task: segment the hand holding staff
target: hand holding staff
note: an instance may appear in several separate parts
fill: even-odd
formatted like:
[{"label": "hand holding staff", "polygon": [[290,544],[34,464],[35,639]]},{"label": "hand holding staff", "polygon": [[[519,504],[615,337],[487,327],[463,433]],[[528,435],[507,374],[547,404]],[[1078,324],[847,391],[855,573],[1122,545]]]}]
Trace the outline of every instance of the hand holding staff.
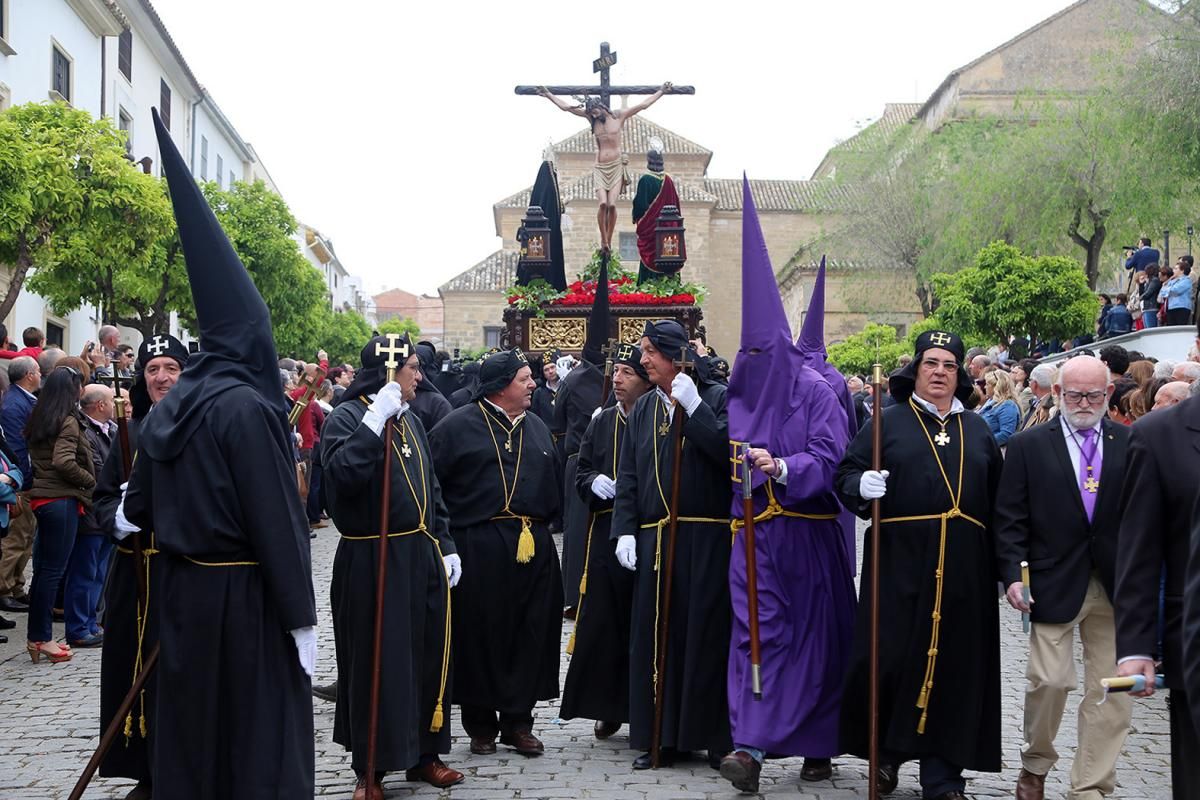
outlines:
[{"label": "hand holding staff", "polygon": [[[1020,565],[1021,569],[1022,583],[1022,597],[1027,607],[1031,602],[1030,577],[1029,565],[1027,561],[1022,561]],[[1029,633],[1031,629],[1031,619],[1029,611],[1022,611],[1022,625],[1024,633]]]},{"label": "hand holding staff", "polygon": [[752,693],[755,700],[762,700],[761,659],[761,646],[759,628],[757,585],[756,547],[754,521],[755,514],[753,497],[751,460],[749,444],[743,444],[741,453],[744,538],[746,554],[747,590],[747,606],[749,621],[751,676]]}]

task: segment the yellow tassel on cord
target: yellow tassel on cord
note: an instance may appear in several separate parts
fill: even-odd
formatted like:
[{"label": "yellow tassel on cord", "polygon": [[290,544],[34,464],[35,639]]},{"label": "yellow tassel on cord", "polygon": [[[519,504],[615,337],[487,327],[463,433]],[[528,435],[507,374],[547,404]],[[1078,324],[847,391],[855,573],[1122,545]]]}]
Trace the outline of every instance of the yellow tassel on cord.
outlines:
[{"label": "yellow tassel on cord", "polygon": [[148,732],[146,718],[143,713],[140,717],[140,735],[144,740],[147,736]]},{"label": "yellow tassel on cord", "polygon": [[123,733],[127,741],[132,737],[133,729],[133,722],[132,711],[127,714],[125,721]]},{"label": "yellow tassel on cord", "polygon": [[919,735],[923,735],[925,731],[926,722],[927,716],[927,711],[922,714],[917,727],[917,731]]},{"label": "yellow tassel on cord", "polygon": [[587,576],[586,571],[581,578],[579,589],[579,594],[582,596],[586,594],[587,590]]},{"label": "yellow tassel on cord", "polygon": [[430,732],[435,733],[440,732],[443,726],[444,720],[443,707],[441,701],[439,701],[436,706],[433,714],[430,728]]},{"label": "yellow tassel on cord", "polygon": [[566,647],[566,652],[568,655],[572,655],[575,647],[576,633],[573,628]]},{"label": "yellow tassel on cord", "polygon": [[522,519],[522,528],[519,538],[516,556],[516,561],[523,564],[528,563],[532,560],[535,554],[535,544],[533,536],[527,520]]}]

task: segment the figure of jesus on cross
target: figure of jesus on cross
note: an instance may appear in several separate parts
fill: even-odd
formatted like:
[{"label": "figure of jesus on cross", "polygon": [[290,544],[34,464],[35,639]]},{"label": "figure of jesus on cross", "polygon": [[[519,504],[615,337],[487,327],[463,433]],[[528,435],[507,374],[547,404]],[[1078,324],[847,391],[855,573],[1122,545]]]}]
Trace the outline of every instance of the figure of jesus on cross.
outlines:
[{"label": "figure of jesus on cross", "polygon": [[[621,150],[621,135],[624,124],[627,120],[650,106],[665,94],[694,94],[693,86],[677,87],[668,81],[657,88],[650,86],[610,86],[609,70],[616,62],[616,53],[609,49],[608,43],[602,43],[600,58],[593,62],[593,71],[601,75],[600,87],[556,86],[516,86],[516,94],[537,94],[547,98],[563,111],[588,119],[597,145],[597,154],[593,172],[596,194],[599,204],[597,218],[600,231],[600,247],[606,258],[611,249],[611,242],[617,219],[616,202],[630,179],[627,168],[628,158]],[[639,104],[614,111],[608,106],[612,94],[650,95]],[[572,105],[563,100],[561,95],[584,95],[582,102]]]}]

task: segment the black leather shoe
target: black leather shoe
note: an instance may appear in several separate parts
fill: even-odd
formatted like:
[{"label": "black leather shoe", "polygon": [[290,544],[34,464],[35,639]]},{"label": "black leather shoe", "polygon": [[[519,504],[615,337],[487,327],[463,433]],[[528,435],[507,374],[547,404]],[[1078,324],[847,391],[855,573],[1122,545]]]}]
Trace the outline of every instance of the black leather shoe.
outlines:
[{"label": "black leather shoe", "polygon": [[150,783],[140,782],[125,796],[124,800],[152,800],[152,786]]},{"label": "black leather shoe", "polygon": [[952,790],[938,795],[932,800],[966,800],[966,796],[963,792],[956,790]]},{"label": "black leather shoe", "polygon": [[11,596],[0,597],[0,610],[16,613],[24,613],[29,611],[29,604]]},{"label": "black leather shoe", "polygon": [[327,685],[313,685],[312,690],[313,696],[329,702],[336,702],[337,696],[337,680],[332,683]]},{"label": "black leather shoe", "polygon": [[3,634],[0,634],[0,644],[4,644],[8,643],[8,636]]},{"label": "black leather shoe", "polygon": [[832,760],[827,758],[805,758],[800,774],[801,779],[805,781],[812,782],[827,780],[832,777],[833,771]]},{"label": "black leather shoe", "polygon": [[610,737],[619,731],[622,725],[620,722],[613,722],[597,721],[594,726],[594,734],[596,739],[600,740],[604,740]]},{"label": "black leather shoe", "polygon": [[470,744],[470,753],[478,755],[488,755],[495,754],[497,750],[495,740],[481,737],[472,737]]},{"label": "black leather shoe", "polygon": [[12,629],[16,627],[16,622],[12,620],[2,617],[0,617],[0,630],[5,630]]},{"label": "black leather shoe", "polygon": [[710,768],[718,772],[721,768],[722,761],[726,754],[713,751],[708,751],[707,756],[707,761]]},{"label": "black leather shoe", "polygon": [[[678,753],[672,748],[662,748],[660,751],[659,767],[670,767],[674,766]],[[639,756],[633,763],[634,770],[644,770],[653,768],[652,756],[650,752],[646,752]]]},{"label": "black leather shoe", "polygon": [[895,790],[898,784],[898,778],[899,766],[883,763],[878,767],[878,785],[880,794],[889,794]]}]

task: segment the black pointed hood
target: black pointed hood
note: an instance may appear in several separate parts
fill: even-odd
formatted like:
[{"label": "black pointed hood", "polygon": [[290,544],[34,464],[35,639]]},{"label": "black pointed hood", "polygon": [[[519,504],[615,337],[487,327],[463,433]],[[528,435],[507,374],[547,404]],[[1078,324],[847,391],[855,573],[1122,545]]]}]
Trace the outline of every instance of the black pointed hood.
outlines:
[{"label": "black pointed hood", "polygon": [[610,303],[607,259],[603,259],[597,278],[595,294],[589,318],[585,343],[582,352],[582,360],[603,370],[606,358],[605,352],[610,331]]},{"label": "black pointed hood", "polygon": [[268,309],[155,110],[153,116],[163,171],[168,185],[195,306],[200,350],[189,359],[188,366],[171,392],[159,403],[140,436],[141,445],[155,460],[169,460],[179,454],[202,421],[211,401],[237,386],[248,386],[256,390],[271,408],[278,410],[283,431],[289,406],[282,390]]}]

